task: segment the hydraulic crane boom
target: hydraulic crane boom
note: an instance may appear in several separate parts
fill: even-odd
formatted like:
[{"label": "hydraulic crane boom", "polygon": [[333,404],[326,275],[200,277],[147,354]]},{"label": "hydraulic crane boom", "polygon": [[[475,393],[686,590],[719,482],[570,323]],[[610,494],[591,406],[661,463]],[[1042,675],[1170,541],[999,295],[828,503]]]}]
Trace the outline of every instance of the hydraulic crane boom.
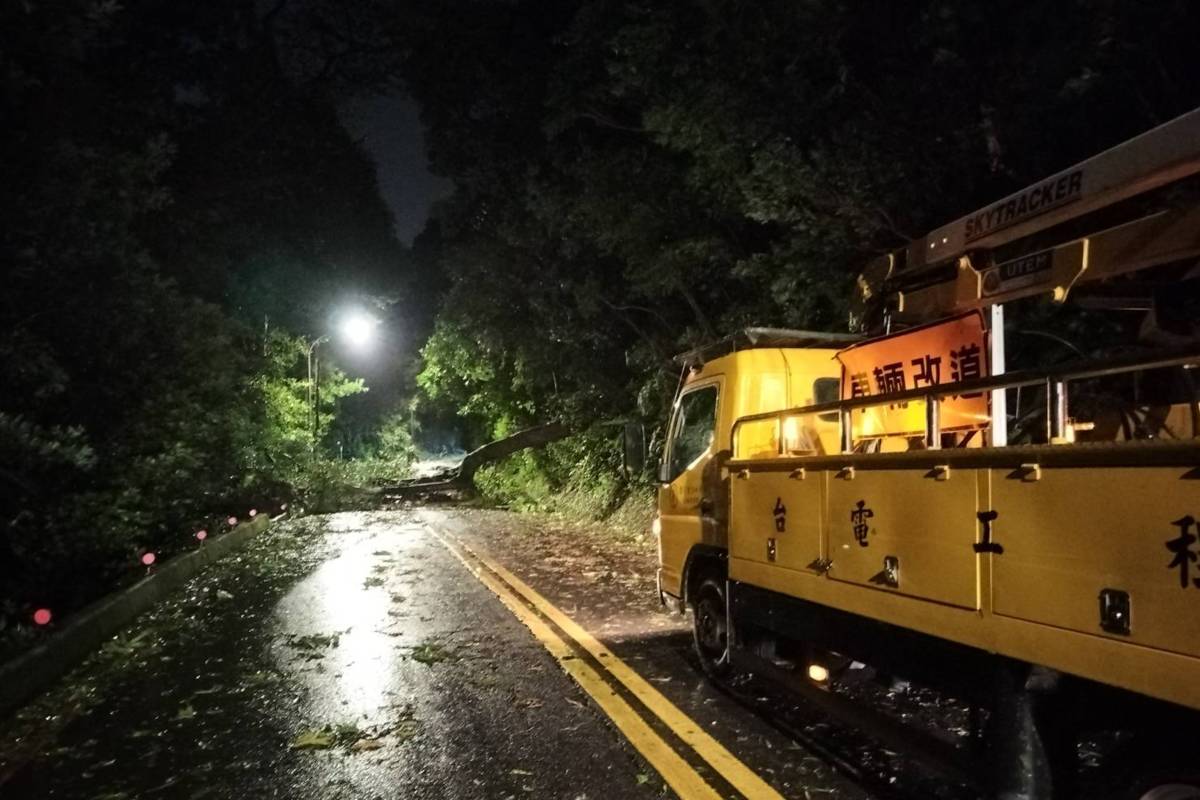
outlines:
[{"label": "hydraulic crane boom", "polygon": [[1200,112],[1199,108],[936,229],[907,247],[872,261],[860,277],[851,326],[859,330],[874,328],[886,317],[894,321],[917,323],[1045,292],[1061,303],[1073,287],[1200,255]]}]

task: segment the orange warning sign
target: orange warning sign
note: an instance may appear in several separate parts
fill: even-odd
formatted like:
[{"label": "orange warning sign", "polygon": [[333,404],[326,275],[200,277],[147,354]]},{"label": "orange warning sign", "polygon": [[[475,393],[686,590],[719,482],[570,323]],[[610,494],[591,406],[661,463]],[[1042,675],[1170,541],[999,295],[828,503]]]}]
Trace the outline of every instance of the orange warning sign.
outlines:
[{"label": "orange warning sign", "polygon": [[[989,376],[986,333],[982,313],[972,312],[958,317],[849,347],[836,355],[843,367],[841,399],[884,395]],[[894,435],[919,435],[925,432],[925,402],[918,401],[870,407],[854,413],[855,439]],[[940,426],[943,431],[959,431],[986,428],[989,420],[987,393],[981,392],[943,398],[940,407]]]}]

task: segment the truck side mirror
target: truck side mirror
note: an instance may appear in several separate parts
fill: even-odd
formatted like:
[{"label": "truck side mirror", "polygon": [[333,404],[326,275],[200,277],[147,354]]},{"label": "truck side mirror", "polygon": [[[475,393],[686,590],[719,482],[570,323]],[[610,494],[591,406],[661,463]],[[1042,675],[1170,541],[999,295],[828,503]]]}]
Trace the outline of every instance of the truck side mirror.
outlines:
[{"label": "truck side mirror", "polygon": [[645,467],[646,453],[646,447],[644,427],[640,422],[628,422],[623,429],[623,470],[626,477],[630,477],[641,473]]}]

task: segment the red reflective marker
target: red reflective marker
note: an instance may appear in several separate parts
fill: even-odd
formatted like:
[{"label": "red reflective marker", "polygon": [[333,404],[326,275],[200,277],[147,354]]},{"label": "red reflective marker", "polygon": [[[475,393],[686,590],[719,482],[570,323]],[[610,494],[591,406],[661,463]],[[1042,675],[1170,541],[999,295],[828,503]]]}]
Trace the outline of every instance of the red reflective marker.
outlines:
[{"label": "red reflective marker", "polygon": [[252,509],[249,511],[249,515],[252,519],[253,518],[257,515],[257,511],[256,509]]},{"label": "red reflective marker", "polygon": [[238,520],[236,516],[230,516],[227,520],[228,525],[232,527],[238,524]]},{"label": "red reflective marker", "polygon": [[38,608],[33,615],[33,620],[36,625],[43,626],[49,624],[52,618],[52,614],[50,610],[45,608]]},{"label": "red reflective marker", "polygon": [[195,533],[195,537],[202,542],[206,539],[208,534],[206,530],[201,530]]},{"label": "red reflective marker", "polygon": [[141,561],[145,566],[150,566],[155,563],[156,557],[155,553],[151,552],[145,552],[141,557]]}]

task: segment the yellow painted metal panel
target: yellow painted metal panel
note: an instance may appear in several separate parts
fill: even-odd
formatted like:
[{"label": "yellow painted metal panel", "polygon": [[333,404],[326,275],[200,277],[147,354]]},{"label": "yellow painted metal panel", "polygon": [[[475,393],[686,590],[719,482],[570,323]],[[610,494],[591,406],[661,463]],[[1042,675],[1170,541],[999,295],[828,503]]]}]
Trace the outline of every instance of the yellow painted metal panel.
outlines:
[{"label": "yellow painted metal panel", "polygon": [[730,528],[730,555],[748,560],[775,563],[780,567],[792,570],[804,570],[821,556],[821,530],[823,497],[821,473],[756,472],[732,479],[732,505],[734,515]]},{"label": "yellow painted metal panel", "polygon": [[[1182,467],[1078,468],[1043,468],[1036,481],[1028,471],[995,470],[992,477],[996,518],[993,537],[1005,550],[993,558],[993,603],[995,613],[1195,656],[1200,654],[1200,562],[1200,529],[1180,522],[1200,516],[1200,481],[1185,479],[1191,471]],[[1106,588],[1127,592],[1131,602],[1131,629],[1128,636],[1104,631],[1100,624],[1100,592]]]},{"label": "yellow painted metal panel", "polygon": [[[845,471],[830,478],[828,494],[830,578],[964,607],[978,607],[976,542],[978,523],[977,477],[974,470],[954,471],[943,480],[935,469]],[[889,584],[888,558],[897,560],[897,587]]]}]

